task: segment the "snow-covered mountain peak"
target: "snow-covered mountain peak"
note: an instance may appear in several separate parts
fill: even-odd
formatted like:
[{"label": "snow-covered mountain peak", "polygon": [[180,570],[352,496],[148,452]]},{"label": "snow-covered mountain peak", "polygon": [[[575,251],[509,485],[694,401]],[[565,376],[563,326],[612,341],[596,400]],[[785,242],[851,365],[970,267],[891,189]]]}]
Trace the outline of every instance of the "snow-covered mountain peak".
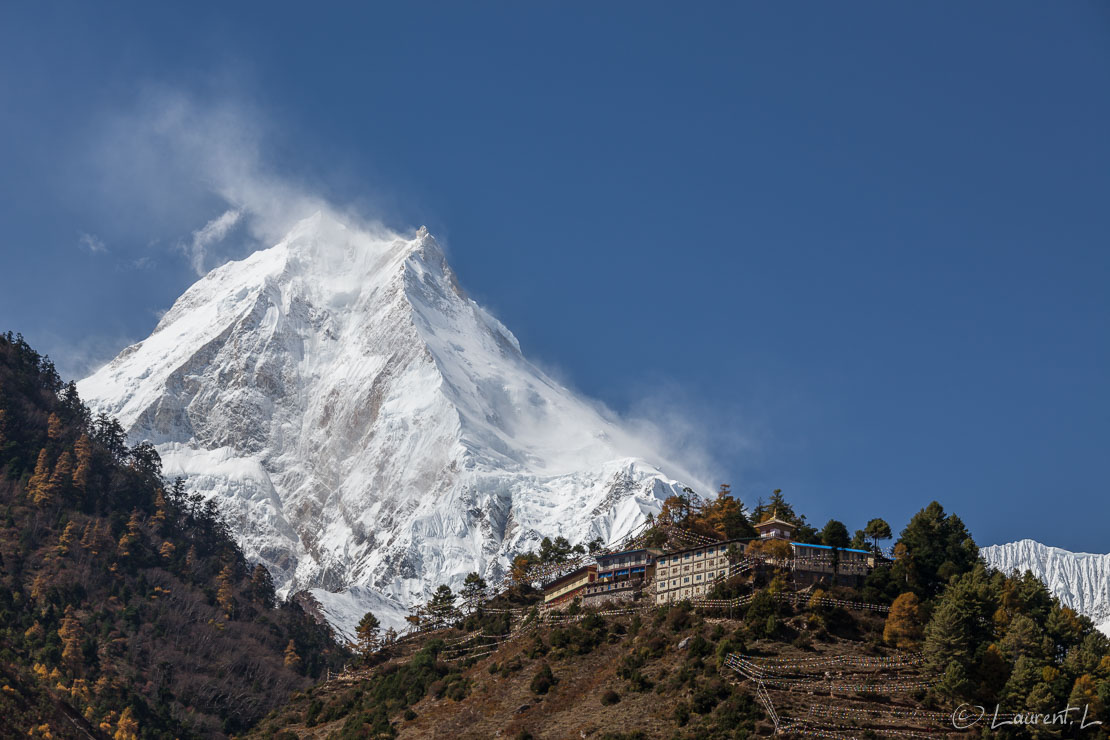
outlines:
[{"label": "snow-covered mountain peak", "polygon": [[300,221],[278,244],[217,268],[189,288],[164,316],[153,333],[78,385],[91,407],[116,415],[132,437],[157,444],[168,476],[184,475],[190,488],[218,498],[248,556],[268,564],[282,589],[360,587],[406,603],[444,582],[456,583],[472,569],[497,578],[513,554],[547,536],[563,535],[572,541],[619,538],[684,483],[699,487],[698,481],[598,405],[578,397],[528,361],[510,330],[466,295],[435,238],[423,227],[408,238],[386,230],[350,226],[324,212]]},{"label": "snow-covered mountain peak", "polygon": [[988,564],[1006,573],[1030,571],[1044,582],[1048,588],[1065,605],[1092,618],[1110,636],[1110,554],[1076,553],[1042,544],[1030,538],[1014,542],[981,548],[981,554]]}]

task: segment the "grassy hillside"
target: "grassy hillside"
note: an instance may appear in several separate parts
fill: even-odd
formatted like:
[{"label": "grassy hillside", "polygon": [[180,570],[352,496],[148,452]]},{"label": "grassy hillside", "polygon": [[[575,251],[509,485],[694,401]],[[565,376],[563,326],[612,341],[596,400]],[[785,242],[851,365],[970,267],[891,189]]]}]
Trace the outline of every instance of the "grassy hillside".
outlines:
[{"label": "grassy hillside", "polygon": [[294,605],[276,605],[272,584],[264,569],[250,567],[228,534],[214,506],[183,496],[180,487],[163,486],[157,454],[149,445],[126,446],[119,424],[105,417],[91,418],[72,385],[63,386],[52,365],[17,337],[0,334],[0,683],[0,736],[107,737],[218,737],[244,730],[295,691],[306,687],[330,664],[339,664],[345,657],[326,631]]}]

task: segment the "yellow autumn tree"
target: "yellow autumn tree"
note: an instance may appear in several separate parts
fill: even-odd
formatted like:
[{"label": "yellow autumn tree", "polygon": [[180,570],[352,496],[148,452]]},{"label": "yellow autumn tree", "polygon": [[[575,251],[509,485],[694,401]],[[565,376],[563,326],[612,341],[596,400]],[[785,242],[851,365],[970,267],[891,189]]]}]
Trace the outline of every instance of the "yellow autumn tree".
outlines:
[{"label": "yellow autumn tree", "polygon": [[535,557],[530,553],[520,555],[516,556],[512,562],[510,570],[510,577],[513,582],[517,584],[522,584],[531,580],[530,576],[533,567],[536,563]]},{"label": "yellow autumn tree", "polygon": [[160,529],[164,523],[166,518],[166,503],[163,491],[160,487],[156,492],[155,499],[155,504],[156,510],[151,519],[152,523],[155,527]]},{"label": "yellow autumn tree", "polygon": [[61,438],[64,432],[64,428],[60,419],[55,413],[50,413],[48,420],[48,438],[52,441],[56,441]]},{"label": "yellow autumn tree", "polygon": [[65,490],[72,482],[74,474],[73,460],[70,452],[66,451],[62,453],[57,462],[48,484],[52,495],[56,494]]},{"label": "yellow autumn tree", "polygon": [[39,504],[44,502],[47,495],[50,476],[50,468],[48,454],[45,448],[40,451],[38,456],[36,466],[32,475],[28,481],[26,490],[28,498],[35,504]]},{"label": "yellow autumn tree", "polygon": [[227,564],[221,571],[217,579],[217,602],[224,611],[227,618],[232,619],[233,617],[235,604],[234,597],[234,571],[231,564]]},{"label": "yellow autumn tree", "polygon": [[32,582],[30,594],[33,600],[38,601],[42,601],[45,597],[49,589],[51,584],[50,580],[45,573],[41,572],[35,576]]},{"label": "yellow autumn tree", "polygon": [[94,555],[98,554],[102,546],[103,536],[98,522],[91,522],[86,525],[80,543],[81,548],[89,552]]},{"label": "yellow autumn tree", "polygon": [[906,592],[897,597],[893,603],[884,628],[883,639],[889,645],[902,649],[915,649],[920,645],[924,635],[920,602],[917,596],[911,592]]},{"label": "yellow autumn tree", "polygon": [[284,652],[284,664],[295,669],[298,669],[301,663],[301,659],[296,650],[295,642],[291,638]]},{"label": "yellow autumn tree", "polygon": [[118,544],[118,551],[121,556],[127,556],[131,554],[135,546],[139,541],[141,537],[141,516],[139,510],[134,510],[128,522],[127,530],[121,537]]},{"label": "yellow autumn tree", "polygon": [[68,606],[57,633],[63,644],[62,659],[65,664],[71,671],[76,672],[84,662],[82,643],[84,639],[84,631],[71,606]]},{"label": "yellow autumn tree", "polygon": [[92,444],[90,439],[87,434],[82,434],[77,441],[74,450],[76,461],[76,467],[73,474],[73,482],[74,486],[83,492],[86,490],[91,472],[92,462]]},{"label": "yellow autumn tree", "polygon": [[63,554],[67,552],[71,546],[77,539],[80,527],[76,522],[69,521],[59,538],[57,549],[57,554]]},{"label": "yellow autumn tree", "polygon": [[1087,716],[1092,719],[1097,719],[1102,715],[1104,707],[1099,695],[1097,683],[1090,674],[1083,674],[1076,679],[1068,701],[1069,706],[1081,707],[1081,712],[1084,707],[1087,711]]},{"label": "yellow autumn tree", "polygon": [[172,558],[176,548],[174,544],[170,541],[166,541],[160,546],[159,553],[161,557],[168,560],[168,559]]},{"label": "yellow autumn tree", "polygon": [[138,734],[140,729],[137,721],[134,717],[131,707],[129,706],[123,710],[117,724],[117,729],[114,735],[114,740],[138,740]]}]

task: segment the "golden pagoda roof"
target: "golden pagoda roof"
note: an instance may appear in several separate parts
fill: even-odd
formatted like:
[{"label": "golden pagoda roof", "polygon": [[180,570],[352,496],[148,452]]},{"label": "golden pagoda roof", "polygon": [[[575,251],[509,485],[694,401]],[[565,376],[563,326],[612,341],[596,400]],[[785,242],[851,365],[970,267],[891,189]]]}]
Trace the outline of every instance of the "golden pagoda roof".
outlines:
[{"label": "golden pagoda roof", "polygon": [[769,518],[763,521],[753,525],[758,530],[769,527],[773,525],[781,525],[793,529],[797,526],[793,523],[779,519],[776,512]]}]

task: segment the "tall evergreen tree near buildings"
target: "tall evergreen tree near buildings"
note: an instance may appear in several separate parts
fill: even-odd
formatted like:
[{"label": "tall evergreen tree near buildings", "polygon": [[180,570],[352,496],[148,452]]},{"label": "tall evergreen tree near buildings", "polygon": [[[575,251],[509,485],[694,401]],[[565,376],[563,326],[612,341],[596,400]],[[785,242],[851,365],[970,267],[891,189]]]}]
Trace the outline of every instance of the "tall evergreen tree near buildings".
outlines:
[{"label": "tall evergreen tree near buildings", "polygon": [[884,520],[880,518],[875,518],[868,521],[864,531],[867,537],[871,539],[875,548],[878,549],[878,542],[881,541],[891,539],[893,535],[889,524]]},{"label": "tall evergreen tree near buildings", "polygon": [[970,571],[978,560],[978,549],[960,518],[955,515],[947,515],[941,505],[934,501],[915,515],[902,533],[895,550],[896,559],[892,567],[892,576],[903,590],[911,590],[925,600],[935,596],[951,577]]},{"label": "tall evergreen tree near buildings", "polygon": [[822,544],[835,548],[845,548],[849,546],[850,542],[850,538],[846,526],[841,522],[834,519],[830,519],[821,531],[821,536]]}]

